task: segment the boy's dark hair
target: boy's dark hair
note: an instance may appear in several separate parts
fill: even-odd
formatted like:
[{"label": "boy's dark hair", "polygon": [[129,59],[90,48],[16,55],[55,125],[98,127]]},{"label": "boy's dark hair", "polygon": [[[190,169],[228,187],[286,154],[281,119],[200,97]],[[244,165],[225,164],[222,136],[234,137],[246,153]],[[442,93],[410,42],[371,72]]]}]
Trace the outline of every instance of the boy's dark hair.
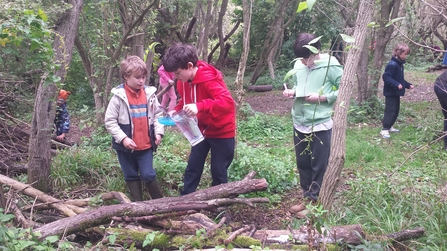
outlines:
[{"label": "boy's dark hair", "polygon": [[182,69],[188,69],[188,63],[191,62],[194,68],[197,64],[198,59],[197,52],[194,46],[180,43],[177,43],[168,48],[168,49],[163,57],[163,66],[167,72],[174,72],[181,68]]},{"label": "boy's dark hair", "polygon": [[312,34],[308,33],[300,33],[296,39],[295,41],[294,48],[294,53],[296,57],[301,58],[307,59],[308,58],[313,54],[308,48],[302,46],[306,45],[309,45],[314,47],[320,51],[321,49],[321,45],[320,40],[312,44],[308,43],[317,37],[316,36]]}]

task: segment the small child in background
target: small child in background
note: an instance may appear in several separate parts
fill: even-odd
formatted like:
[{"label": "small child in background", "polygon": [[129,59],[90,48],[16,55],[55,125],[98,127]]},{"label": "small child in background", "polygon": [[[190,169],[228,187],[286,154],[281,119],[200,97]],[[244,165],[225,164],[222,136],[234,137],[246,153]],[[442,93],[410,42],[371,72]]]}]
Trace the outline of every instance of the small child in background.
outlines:
[{"label": "small child in background", "polygon": [[[168,85],[172,85],[171,86],[162,97],[161,106],[164,110],[165,108],[168,112],[173,110],[176,105],[177,97],[175,92],[174,83],[175,85],[174,79],[175,77],[173,72],[168,72],[165,70],[163,65],[161,65],[158,70],[157,72],[160,78],[159,81],[162,88],[164,88],[168,86]],[[166,109],[166,106],[168,103],[169,100],[169,105]]]},{"label": "small child in background", "polygon": [[142,182],[146,186],[151,198],[155,199],[163,197],[163,195],[156,178],[156,173],[153,167],[153,155],[157,147],[161,142],[164,131],[164,126],[159,123],[157,118],[161,115],[160,105],[157,98],[156,93],[157,89],[152,86],[149,87],[144,85],[148,73],[145,62],[137,56],[129,56],[120,63],[120,74],[126,82],[112,89],[112,97],[108,105],[105,116],[105,126],[107,130],[112,136],[112,147],[116,150],[119,162],[124,175],[124,179],[130,194],[132,201],[143,201],[142,186]]},{"label": "small child in background", "polygon": [[56,136],[54,139],[58,141],[63,143],[67,143],[66,136],[70,129],[70,116],[67,109],[66,104],[67,99],[69,94],[71,94],[70,92],[65,90],[61,89],[57,98],[56,104],[57,104],[55,117],[54,121]]},{"label": "small child in background", "polygon": [[385,109],[382,124],[382,129],[380,133],[381,136],[386,139],[390,138],[390,133],[396,133],[400,131],[392,126],[396,122],[400,109],[400,97],[405,95],[405,89],[413,89],[413,85],[404,79],[404,64],[406,59],[410,52],[409,46],[404,43],[398,43],[394,49],[392,58],[386,67],[382,77],[384,82],[383,94],[385,97]]}]

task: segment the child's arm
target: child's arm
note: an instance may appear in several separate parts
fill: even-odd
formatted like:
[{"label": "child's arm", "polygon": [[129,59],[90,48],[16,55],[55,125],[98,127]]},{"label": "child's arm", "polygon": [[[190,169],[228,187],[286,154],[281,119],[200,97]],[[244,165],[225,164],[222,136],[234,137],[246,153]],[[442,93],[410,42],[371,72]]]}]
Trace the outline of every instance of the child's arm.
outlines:
[{"label": "child's arm", "polygon": [[386,67],[384,73],[382,77],[385,85],[390,85],[396,87],[394,88],[398,88],[398,86],[402,83],[400,83],[393,78],[398,67],[389,63]]},{"label": "child's arm", "polygon": [[105,114],[105,118],[104,121],[106,129],[112,136],[117,143],[121,143],[127,136],[124,132],[120,127],[118,123],[119,112],[120,108],[119,106],[120,102],[118,97],[115,96],[114,95],[110,101]]},{"label": "child's arm", "polygon": [[229,110],[233,109],[235,102],[225,84],[222,79],[217,81],[212,81],[202,84],[204,89],[205,87],[207,92],[210,96],[210,98],[204,99],[196,103],[197,107],[197,111],[200,112],[210,113],[214,116],[219,116],[225,114],[227,114]]},{"label": "child's arm", "polygon": [[171,79],[167,73],[164,69],[164,68],[162,65],[158,70],[157,72],[161,79],[165,81],[166,82],[168,82],[170,79],[171,81]]}]

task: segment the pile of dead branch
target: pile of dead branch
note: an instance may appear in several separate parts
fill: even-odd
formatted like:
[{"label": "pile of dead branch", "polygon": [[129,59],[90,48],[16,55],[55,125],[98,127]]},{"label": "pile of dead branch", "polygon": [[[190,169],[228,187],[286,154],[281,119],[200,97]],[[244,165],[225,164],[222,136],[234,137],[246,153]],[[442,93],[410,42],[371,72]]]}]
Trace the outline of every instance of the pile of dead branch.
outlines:
[{"label": "pile of dead branch", "polygon": [[26,83],[22,81],[19,81],[12,78],[4,78],[0,79],[0,157],[0,169],[4,171],[7,175],[13,175],[17,169],[21,169],[17,172],[22,172],[25,165],[20,163],[26,163],[28,156],[28,146],[30,125],[12,115],[16,110],[11,108],[22,109],[20,108],[33,110],[32,109],[33,102],[24,98],[23,94],[26,89]]},{"label": "pile of dead branch", "polygon": [[[167,197],[154,200],[138,202],[131,202],[122,192],[112,192],[99,195],[102,201],[115,201],[115,204],[97,207],[92,207],[92,202],[99,198],[92,198],[68,200],[60,200],[5,176],[0,175],[0,182],[8,191],[0,194],[0,199],[7,213],[13,213],[16,217],[16,225],[25,228],[31,228],[40,233],[40,238],[56,235],[62,239],[73,243],[73,245],[81,247],[77,240],[89,238],[94,235],[98,243],[105,245],[112,245],[109,241],[108,236],[119,236],[113,245],[130,246],[134,244],[137,248],[142,248],[148,234],[156,234],[153,243],[145,247],[147,251],[156,248],[162,250],[169,250],[183,248],[203,248],[232,245],[233,247],[268,246],[274,243],[288,250],[300,245],[307,247],[320,247],[340,243],[358,245],[366,238],[360,225],[355,225],[334,227],[326,230],[324,234],[319,234],[312,225],[303,226],[299,229],[279,230],[256,229],[255,225],[244,225],[240,223],[229,222],[224,215],[217,224],[205,215],[209,212],[222,212],[235,203],[252,207],[257,203],[269,203],[268,198],[237,198],[237,195],[266,190],[268,185],[265,179],[254,179],[255,173],[251,172],[243,180],[212,187],[182,197]],[[417,238],[423,235],[424,229],[412,229],[382,237],[397,242],[411,238]],[[31,203],[27,203],[18,196],[28,196]],[[52,217],[48,217],[47,213],[51,211]]]}]

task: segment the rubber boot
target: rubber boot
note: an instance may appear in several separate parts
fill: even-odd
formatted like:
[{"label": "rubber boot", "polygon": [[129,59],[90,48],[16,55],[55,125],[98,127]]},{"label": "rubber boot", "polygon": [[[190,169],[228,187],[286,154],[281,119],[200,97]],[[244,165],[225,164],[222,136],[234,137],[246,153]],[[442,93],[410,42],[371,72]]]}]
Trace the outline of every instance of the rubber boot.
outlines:
[{"label": "rubber boot", "polygon": [[151,198],[154,199],[162,198],[163,196],[162,192],[160,188],[157,180],[155,178],[155,180],[148,182],[145,183],[145,185],[149,193]]},{"label": "rubber boot", "polygon": [[126,185],[129,191],[131,199],[131,201],[143,201],[141,180],[140,182],[139,180],[137,181],[126,181]]}]

